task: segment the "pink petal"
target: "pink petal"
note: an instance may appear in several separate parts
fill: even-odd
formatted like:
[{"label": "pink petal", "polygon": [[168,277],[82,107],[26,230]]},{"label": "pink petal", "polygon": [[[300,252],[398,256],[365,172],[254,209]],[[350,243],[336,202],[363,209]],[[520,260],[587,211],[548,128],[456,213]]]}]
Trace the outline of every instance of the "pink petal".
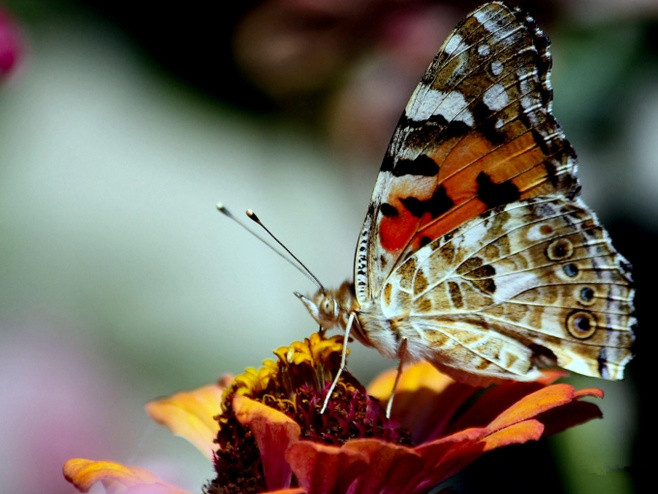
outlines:
[{"label": "pink petal", "polygon": [[0,80],[4,79],[12,72],[14,72],[24,56],[25,48],[25,40],[22,31],[12,17],[2,8],[0,8]]}]

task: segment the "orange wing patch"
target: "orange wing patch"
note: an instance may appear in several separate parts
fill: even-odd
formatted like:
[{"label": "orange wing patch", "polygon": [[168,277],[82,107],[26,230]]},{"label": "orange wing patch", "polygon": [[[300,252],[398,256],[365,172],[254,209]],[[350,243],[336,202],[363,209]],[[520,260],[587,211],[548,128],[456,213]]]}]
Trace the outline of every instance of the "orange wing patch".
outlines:
[{"label": "orange wing patch", "polygon": [[416,250],[430,240],[446,234],[462,223],[494,207],[515,201],[556,192],[559,182],[555,176],[556,172],[538,143],[536,133],[528,131],[501,145],[493,143],[481,134],[473,132],[461,138],[443,142],[427,155],[438,165],[439,173],[433,180],[433,187],[426,187],[424,193],[417,187],[413,190],[400,186],[391,189],[386,203],[382,205],[383,217],[379,233],[382,248],[392,254],[406,248]]}]

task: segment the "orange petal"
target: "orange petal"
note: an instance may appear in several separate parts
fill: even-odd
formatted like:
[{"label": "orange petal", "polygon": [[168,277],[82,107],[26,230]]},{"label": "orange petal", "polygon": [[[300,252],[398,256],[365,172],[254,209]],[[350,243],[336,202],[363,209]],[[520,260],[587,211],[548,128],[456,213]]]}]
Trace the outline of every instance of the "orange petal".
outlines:
[{"label": "orange petal", "polygon": [[414,449],[424,460],[423,470],[409,481],[416,486],[411,492],[425,492],[459,472],[487,451],[512,444],[522,443],[540,438],[543,431],[543,425],[537,420],[528,420],[499,430],[491,431],[486,427],[466,429],[437,440],[419,446]]},{"label": "orange petal", "polygon": [[297,442],[301,433],[299,425],[282,413],[261,403],[243,396],[235,396],[232,403],[237,418],[243,425],[248,426],[254,436],[261,455],[265,478],[268,489],[280,489],[289,487],[293,471],[283,455],[290,445]]},{"label": "orange petal", "polygon": [[[559,384],[548,386],[527,394],[533,388],[517,383],[512,383],[500,392],[492,395],[501,399],[504,403],[520,394],[521,398],[502,412],[488,426],[466,428],[437,440],[422,444],[413,449],[425,460],[424,470],[413,479],[417,486],[416,492],[422,492],[452,476],[487,451],[513,444],[518,444],[537,439],[544,435],[590,419],[599,416],[600,412],[595,404],[577,401],[580,397],[589,396],[601,397],[602,393],[596,389],[574,390],[572,386],[565,384]],[[485,393],[484,398],[477,401],[473,408],[483,407],[489,409],[491,404],[496,410],[496,404],[489,399]],[[487,414],[476,414],[482,418]]]},{"label": "orange petal", "polygon": [[107,493],[123,492],[139,492],[151,494],[187,494],[189,493],[160,480],[148,471],[134,467],[128,467],[111,461],[96,461],[79,458],[67,460],[63,468],[64,477],[81,492],[87,492],[95,483],[101,481]]},{"label": "orange petal", "polygon": [[[544,436],[546,436],[558,433],[569,428],[589,421],[595,418],[602,418],[602,412],[596,404],[586,401],[574,400],[566,405],[550,410],[544,413],[538,418],[545,426]],[[588,394],[588,396],[598,396],[596,395]]]},{"label": "orange petal", "polygon": [[486,436],[487,432],[486,428],[470,428],[452,434],[433,441],[428,442],[415,447],[414,451],[424,458],[432,460],[435,464],[440,462],[442,458],[448,451],[457,447],[462,447],[463,445],[476,443]]},{"label": "orange petal", "polygon": [[355,451],[364,454],[368,463],[350,486],[350,492],[362,494],[370,494],[402,492],[408,487],[409,480],[423,469],[423,460],[413,449],[375,439],[354,439],[346,442],[342,448]]},{"label": "orange petal", "polygon": [[[567,404],[581,396],[575,393],[574,388],[570,385],[562,383],[563,384],[554,384],[540,389],[522,398],[497,416],[487,427],[490,430],[496,430],[527,419],[535,417],[542,413],[552,409]],[[582,396],[588,395],[587,392]]]},{"label": "orange petal", "polygon": [[516,423],[487,435],[483,440],[484,446],[484,451],[487,451],[513,444],[521,444],[531,440],[538,440],[542,435],[544,431],[544,425],[538,420],[531,419]]},{"label": "orange petal", "polygon": [[[482,427],[488,424],[504,411],[514,405],[524,397],[551,384],[556,380],[565,375],[565,371],[557,370],[543,370],[542,375],[538,380],[521,382],[508,381],[487,389],[477,400],[473,405],[463,410],[459,417],[451,422],[448,432],[474,427]],[[600,390],[594,389],[592,390],[583,390],[583,395],[599,396]],[[579,397],[580,392],[576,392]]]},{"label": "orange petal", "polygon": [[411,492],[427,492],[433,487],[455,474],[482,454],[484,446],[481,440],[487,435],[487,430],[483,428],[473,428],[463,430],[440,439],[429,442],[413,448],[424,460],[423,470],[412,480],[417,487]]},{"label": "orange petal", "polygon": [[[523,382],[507,381],[485,390],[471,406],[466,408],[455,421],[452,422],[449,428],[450,432],[472,427],[483,427],[487,425],[505,410],[513,405],[525,396],[533,392],[546,386],[547,385],[536,381],[529,381]],[[541,375],[546,378],[546,373]]]},{"label": "orange petal", "polygon": [[347,492],[348,487],[367,465],[367,457],[362,453],[349,449],[302,440],[292,445],[288,450],[285,455],[295,474],[301,487],[314,494],[323,494]]},{"label": "orange petal", "polygon": [[225,378],[218,384],[209,385],[190,391],[180,392],[168,397],[149,402],[145,408],[150,417],[156,422],[169,428],[171,432],[188,440],[210,459],[216,446],[213,442],[219,430],[217,421],[212,418],[220,413],[221,397],[223,390],[230,378]]},{"label": "orange petal", "polygon": [[586,388],[575,391],[574,396],[578,398],[588,396],[599,398],[604,398],[604,391],[598,388]]}]

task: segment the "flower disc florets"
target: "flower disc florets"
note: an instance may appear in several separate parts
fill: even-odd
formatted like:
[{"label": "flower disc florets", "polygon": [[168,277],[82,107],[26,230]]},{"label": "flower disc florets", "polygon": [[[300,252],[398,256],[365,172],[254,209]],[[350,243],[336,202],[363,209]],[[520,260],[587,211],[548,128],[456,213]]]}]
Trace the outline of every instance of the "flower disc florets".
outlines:
[{"label": "flower disc florets", "polygon": [[339,368],[342,348],[342,336],[328,338],[317,332],[309,338],[278,349],[274,352],[278,360],[266,360],[260,369],[250,368],[236,378],[224,394],[221,413],[218,417],[220,428],[216,441],[219,447],[215,457],[215,465],[218,477],[207,489],[208,493],[251,492],[265,490],[262,461],[258,447],[249,428],[238,421],[232,405],[235,396],[244,396],[285,414],[300,426],[302,439],[338,446],[353,438],[376,438],[399,444],[410,445],[410,433],[386,417],[384,409],[378,400],[368,396],[365,387],[346,371],[343,372],[324,413],[320,413],[327,391]]}]

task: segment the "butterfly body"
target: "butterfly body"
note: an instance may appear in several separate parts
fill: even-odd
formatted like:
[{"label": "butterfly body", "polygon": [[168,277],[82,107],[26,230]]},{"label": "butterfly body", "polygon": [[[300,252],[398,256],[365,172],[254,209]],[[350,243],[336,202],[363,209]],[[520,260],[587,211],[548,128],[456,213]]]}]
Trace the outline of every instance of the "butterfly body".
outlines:
[{"label": "butterfly body", "polygon": [[551,113],[552,92],[549,80],[551,62],[548,40],[529,16],[494,1],[475,10],[451,33],[414,91],[386,152],[356,248],[353,283],[347,281],[336,291],[320,291],[312,298],[300,297],[313,316],[325,329],[338,324],[387,357],[428,361],[459,380],[479,385],[507,379],[528,380],[537,378],[543,367],[559,367],[590,376],[621,380],[633,339],[633,291],[629,264],[611,245],[610,239],[586,204],[579,197],[580,185],[576,177],[576,155]]}]

